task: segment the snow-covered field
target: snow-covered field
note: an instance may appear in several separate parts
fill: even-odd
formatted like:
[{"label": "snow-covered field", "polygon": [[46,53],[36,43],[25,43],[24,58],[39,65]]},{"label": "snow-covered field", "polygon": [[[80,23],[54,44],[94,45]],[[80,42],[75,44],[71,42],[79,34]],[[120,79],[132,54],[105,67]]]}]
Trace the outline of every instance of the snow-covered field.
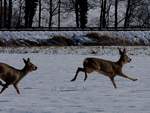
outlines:
[{"label": "snow-covered field", "polygon": [[22,68],[24,66],[22,58],[30,57],[32,62],[38,66],[38,70],[27,75],[21,82],[19,86],[21,91],[21,95],[17,95],[13,87],[11,85],[0,97],[0,113],[150,113],[150,106],[150,70],[150,53],[149,48],[144,50],[142,46],[142,49],[132,49],[129,56],[132,58],[132,62],[124,67],[123,70],[127,75],[140,79],[135,82],[118,77],[116,77],[116,83],[119,89],[114,89],[109,79],[99,74],[95,73],[90,74],[86,82],[83,81],[84,74],[80,72],[80,75],[75,82],[69,82],[73,77],[78,66],[82,66],[82,62],[85,57],[93,56],[107,59],[116,61],[119,57],[116,49],[109,51],[106,49],[102,50],[107,52],[102,52],[105,54],[98,54],[94,55],[90,54],[84,54],[84,51],[81,49],[83,52],[76,54],[51,54],[40,52],[39,53],[13,54],[4,53],[0,53],[0,62],[6,62],[11,65],[18,68]]}]

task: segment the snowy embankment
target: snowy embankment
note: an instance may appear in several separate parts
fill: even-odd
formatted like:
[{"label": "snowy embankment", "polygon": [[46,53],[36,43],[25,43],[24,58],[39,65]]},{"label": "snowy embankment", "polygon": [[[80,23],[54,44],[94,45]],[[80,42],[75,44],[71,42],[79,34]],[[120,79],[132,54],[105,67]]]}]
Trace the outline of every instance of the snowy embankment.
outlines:
[{"label": "snowy embankment", "polygon": [[[129,56],[132,58],[132,62],[126,65],[123,69],[124,73],[128,75],[139,79],[135,82],[118,77],[115,78],[118,88],[114,89],[109,79],[102,75],[97,73],[91,73],[86,82],[83,81],[84,75],[83,73],[80,73],[76,81],[74,82],[69,82],[73,77],[78,66],[82,66],[82,62],[85,57],[96,57],[108,59],[114,61],[118,59],[118,50],[113,47],[96,48],[96,47],[92,49],[99,51],[96,54],[90,53],[90,47],[84,48],[62,48],[62,49],[53,47],[57,52],[52,53],[47,51],[48,49],[46,48],[36,53],[32,53],[31,51],[27,51],[26,54],[20,54],[16,53],[12,54],[13,48],[11,52],[7,51],[9,49],[4,49],[6,53],[0,51],[0,61],[5,62],[16,67],[21,68],[24,66],[22,58],[30,57],[32,62],[38,66],[38,70],[29,74],[23,79],[19,85],[21,91],[21,95],[17,95],[13,87],[11,85],[0,97],[0,113],[149,113],[150,109],[150,92],[149,88],[150,84],[150,77],[149,73],[150,61],[150,48],[146,47],[128,47]],[[70,51],[70,53],[66,53],[66,51]]]},{"label": "snowy embankment", "polygon": [[7,31],[0,31],[0,46],[24,46],[65,46],[84,45],[108,45],[150,45],[150,32],[148,31],[93,31],[95,32],[89,31],[51,31],[53,32],[47,31],[36,31],[32,32],[28,31],[18,31],[20,32],[14,31],[13,32]]}]

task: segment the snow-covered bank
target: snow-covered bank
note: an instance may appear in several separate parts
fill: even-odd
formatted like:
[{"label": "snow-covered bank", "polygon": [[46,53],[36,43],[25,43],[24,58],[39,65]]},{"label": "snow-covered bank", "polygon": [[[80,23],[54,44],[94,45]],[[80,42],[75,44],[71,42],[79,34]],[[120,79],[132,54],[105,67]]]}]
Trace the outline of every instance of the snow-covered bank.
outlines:
[{"label": "snow-covered bank", "polygon": [[[11,65],[15,67],[22,68],[24,64],[22,58],[30,57],[32,62],[38,66],[38,71],[31,73],[26,77],[24,78],[19,86],[21,91],[21,96],[17,95],[13,87],[9,87],[0,97],[0,113],[149,113],[150,109],[149,105],[150,103],[150,89],[149,91],[150,81],[149,71],[150,63],[150,58],[148,54],[145,55],[144,53],[150,53],[148,46],[145,50],[142,46],[142,48],[128,48],[128,52],[133,54],[128,55],[132,58],[132,62],[126,65],[123,69],[124,72],[130,76],[138,78],[138,81],[134,82],[124,79],[125,78],[116,77],[116,83],[119,89],[114,89],[111,82],[106,77],[96,73],[92,73],[88,78],[86,82],[83,81],[84,74],[80,72],[80,75],[75,82],[69,82],[73,77],[78,66],[82,66],[82,62],[85,57],[93,56],[107,59],[112,60],[118,60],[118,50],[110,48],[97,48],[98,51],[101,51],[97,54],[87,54],[90,52],[85,52],[89,50],[89,49],[80,48],[81,54],[60,54],[63,49],[59,49],[60,52],[56,54],[43,54],[42,52],[36,53],[17,54],[5,53],[1,52],[0,57],[0,62],[6,62]],[[78,49],[73,49],[69,51],[75,51]],[[65,53],[65,48],[63,52]]]},{"label": "snow-covered bank", "polygon": [[61,46],[72,45],[150,45],[150,32],[148,31],[93,31],[95,32],[89,31],[57,31],[53,32],[47,31],[43,32],[45,31],[18,31],[20,32],[15,31],[11,32],[12,31],[0,31],[0,46],[53,46],[57,45]]}]

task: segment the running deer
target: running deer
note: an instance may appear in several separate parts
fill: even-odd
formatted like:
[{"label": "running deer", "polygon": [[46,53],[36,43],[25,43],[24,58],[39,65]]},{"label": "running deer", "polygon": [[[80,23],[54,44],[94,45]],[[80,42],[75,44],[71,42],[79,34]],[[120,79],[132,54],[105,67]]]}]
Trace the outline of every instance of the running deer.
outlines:
[{"label": "running deer", "polygon": [[118,76],[123,77],[129,79],[133,81],[135,81],[138,79],[130,77],[126,75],[122,72],[122,67],[123,69],[124,64],[131,62],[131,58],[128,57],[126,53],[126,49],[125,48],[122,52],[122,50],[118,48],[120,56],[119,60],[115,62],[110,61],[102,59],[96,58],[86,58],[83,63],[83,68],[79,67],[78,68],[74,77],[71,81],[75,81],[77,77],[79,72],[84,72],[85,74],[84,82],[86,80],[88,76],[87,77],[87,73],[92,73],[94,71],[98,72],[105,75],[105,76],[109,77],[111,81],[113,84],[114,88],[117,88],[116,84],[114,80],[114,76],[115,78],[118,74]]},{"label": "running deer", "polygon": [[24,77],[30,72],[37,70],[37,67],[33,64],[31,63],[29,57],[27,60],[23,59],[23,60],[25,64],[26,65],[22,68],[24,69],[18,70],[20,69],[15,69],[15,68],[9,65],[4,63],[0,63],[0,79],[4,81],[6,83],[4,84],[3,85],[2,81],[0,81],[0,85],[3,87],[0,92],[0,94],[7,88],[8,88],[9,85],[13,85],[16,90],[18,94],[20,94],[19,87],[18,89],[18,84],[23,77]]}]

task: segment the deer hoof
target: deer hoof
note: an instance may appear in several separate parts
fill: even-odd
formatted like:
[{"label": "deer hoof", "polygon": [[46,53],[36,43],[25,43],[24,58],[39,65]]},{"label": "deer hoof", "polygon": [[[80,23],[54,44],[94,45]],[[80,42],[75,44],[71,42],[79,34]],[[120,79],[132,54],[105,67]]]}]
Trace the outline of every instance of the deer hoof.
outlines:
[{"label": "deer hoof", "polygon": [[133,81],[137,81],[139,79],[133,79]]},{"label": "deer hoof", "polygon": [[74,80],[76,79],[73,79],[69,81],[73,82],[76,81]]}]

